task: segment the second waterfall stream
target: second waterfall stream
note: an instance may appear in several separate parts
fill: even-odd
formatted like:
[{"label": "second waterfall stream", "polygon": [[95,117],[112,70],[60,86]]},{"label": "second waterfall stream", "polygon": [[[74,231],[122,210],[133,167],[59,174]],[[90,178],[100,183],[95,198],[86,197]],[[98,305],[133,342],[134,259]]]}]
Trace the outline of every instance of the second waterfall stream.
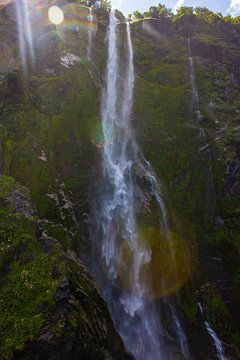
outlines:
[{"label": "second waterfall stream", "polygon": [[[146,269],[150,268],[151,261],[154,255],[150,244],[144,240],[143,232],[139,231],[139,223],[138,219],[140,194],[147,191],[154,200],[159,224],[158,232],[168,244],[169,253],[167,258],[171,260],[169,267],[173,283],[178,276],[175,270],[175,258],[173,241],[170,235],[167,210],[161,195],[161,188],[149,163],[140,154],[131,125],[131,120],[135,77],[133,57],[133,49],[129,24],[122,23],[117,19],[114,9],[110,14],[108,33],[108,57],[105,81],[105,86],[102,92],[102,105],[101,112],[104,140],[102,154],[102,178],[99,182],[93,210],[94,229],[91,234],[93,251],[93,271],[111,313],[116,328],[123,339],[126,349],[133,355],[136,360],[161,360],[174,359],[170,353],[162,323],[161,308],[164,307],[166,321],[171,323],[172,333],[176,345],[179,349],[176,359],[189,359],[187,342],[181,321],[175,308],[175,300],[156,301],[157,296],[153,296],[154,282]],[[126,42],[124,49],[125,55],[120,54],[120,27]],[[166,292],[167,283],[162,279],[157,279],[160,283],[162,293]],[[144,183],[138,179],[140,173]]]}]

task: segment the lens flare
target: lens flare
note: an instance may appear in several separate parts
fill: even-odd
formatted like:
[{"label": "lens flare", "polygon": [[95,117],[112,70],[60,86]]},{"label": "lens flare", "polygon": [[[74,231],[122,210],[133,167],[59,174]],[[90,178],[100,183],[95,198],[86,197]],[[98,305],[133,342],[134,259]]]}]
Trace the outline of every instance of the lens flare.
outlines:
[{"label": "lens flare", "polygon": [[[158,298],[173,295],[185,284],[189,277],[192,269],[192,261],[187,243],[175,233],[169,231],[163,236],[160,228],[156,227],[143,228],[139,233],[140,243],[140,248],[145,249],[147,246],[148,254],[150,255],[148,260],[142,268],[139,276],[146,285],[145,297],[154,298]],[[132,251],[127,242],[125,241],[121,244],[119,266],[120,281],[121,285],[128,290],[132,289],[131,281],[133,281],[131,274],[131,265],[134,260]]]},{"label": "lens flare", "polygon": [[64,20],[64,14],[62,10],[62,9],[57,6],[51,6],[48,11],[48,15],[50,22],[51,22],[55,25],[60,25]]},{"label": "lens flare", "polygon": [[94,32],[97,30],[97,22],[96,17],[94,14],[90,14],[90,11],[88,7],[80,6],[79,4],[75,3],[70,3],[63,8],[64,18],[64,22],[60,24],[57,28],[59,33],[61,37],[65,37],[69,32],[79,32],[80,30],[84,30],[88,31],[89,29]]}]

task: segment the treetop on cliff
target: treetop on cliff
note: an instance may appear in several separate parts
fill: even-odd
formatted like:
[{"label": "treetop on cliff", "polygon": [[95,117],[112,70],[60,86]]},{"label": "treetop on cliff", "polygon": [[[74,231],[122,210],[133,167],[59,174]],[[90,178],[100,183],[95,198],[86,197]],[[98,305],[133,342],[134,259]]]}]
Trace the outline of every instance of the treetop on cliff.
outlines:
[{"label": "treetop on cliff", "polygon": [[240,23],[240,16],[234,18],[230,15],[224,16],[220,13],[216,13],[210,10],[206,7],[195,7],[197,8],[185,6],[179,8],[175,14],[173,13],[172,9],[167,8],[166,6],[160,3],[159,5],[155,6],[151,6],[147,12],[141,13],[137,10],[128,16],[131,18],[137,20],[147,18],[160,19],[164,19],[168,18],[174,21],[178,21],[180,19],[186,21],[202,20],[209,23],[224,22]]}]

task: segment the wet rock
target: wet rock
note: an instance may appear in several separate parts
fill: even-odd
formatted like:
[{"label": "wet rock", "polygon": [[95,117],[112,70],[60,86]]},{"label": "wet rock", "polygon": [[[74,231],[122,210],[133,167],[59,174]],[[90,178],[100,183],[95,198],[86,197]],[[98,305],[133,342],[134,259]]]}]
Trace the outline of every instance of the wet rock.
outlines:
[{"label": "wet rock", "polygon": [[13,209],[14,212],[19,213],[27,217],[32,217],[36,216],[37,213],[30,202],[29,201],[27,197],[29,196],[30,192],[26,188],[22,188],[20,189],[14,190],[10,192],[8,197],[6,201],[10,204],[12,205]]},{"label": "wet rock", "polygon": [[[1,235],[4,230],[5,237],[1,237],[1,250],[3,246],[5,250],[0,252],[0,272],[1,276],[0,297],[1,325],[5,335],[1,337],[0,351],[5,353],[4,358],[19,360],[45,360],[100,359],[125,360],[133,358],[126,353],[121,339],[115,330],[105,302],[101,296],[96,284],[88,271],[78,259],[74,252],[65,252],[57,239],[44,235],[44,226],[49,225],[47,221],[41,221],[36,217],[29,190],[15,182],[12,178],[0,176],[0,208],[1,214],[5,221],[0,224]],[[12,342],[9,346],[9,337]],[[12,317],[17,320],[12,322]],[[32,327],[28,327],[30,322]]]},{"label": "wet rock", "polygon": [[239,154],[237,150],[235,159],[232,163],[227,165],[225,172],[226,177],[225,178],[224,196],[229,196],[240,195],[240,152]]}]

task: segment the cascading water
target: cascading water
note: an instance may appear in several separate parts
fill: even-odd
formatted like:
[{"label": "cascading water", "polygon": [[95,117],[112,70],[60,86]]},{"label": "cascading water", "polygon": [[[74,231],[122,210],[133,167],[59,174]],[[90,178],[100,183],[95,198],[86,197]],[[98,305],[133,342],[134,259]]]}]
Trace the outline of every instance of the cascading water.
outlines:
[{"label": "cascading water", "polygon": [[[148,179],[149,187],[149,192],[153,193],[161,216],[162,227],[161,232],[168,232],[168,223],[166,207],[160,194],[160,187],[149,163],[141,158],[130,124],[133,99],[134,79],[133,49],[129,24],[120,24],[115,15],[115,11],[111,11],[108,33],[108,58],[106,76],[106,85],[102,97],[102,122],[104,138],[103,155],[103,171],[104,175],[93,211],[94,226],[92,231],[93,253],[93,271],[101,288],[110,310],[116,327],[123,339],[126,347],[134,356],[138,360],[168,360],[168,356],[165,344],[164,334],[160,319],[160,310],[150,293],[149,279],[144,274],[145,266],[151,262],[152,251],[149,245],[139,235],[136,210],[136,194],[139,186],[135,178],[135,170],[136,166],[140,167],[144,177]],[[173,305],[166,299],[167,305],[170,309],[169,314],[169,321],[173,322],[173,327],[185,360],[189,358],[186,338],[181,324]],[[124,67],[120,64],[119,43],[118,39],[120,26],[126,26],[126,63]],[[174,262],[174,249],[170,245],[171,258]],[[167,241],[171,242],[171,238],[167,236]]]},{"label": "cascading water", "polygon": [[192,91],[192,106],[196,115],[197,120],[200,121],[202,120],[202,116],[201,112],[199,108],[199,96],[198,91],[196,85],[196,79],[195,72],[194,61],[192,55],[191,44],[191,40],[189,37],[188,41],[189,57],[189,58],[190,78]]},{"label": "cascading water", "polygon": [[[161,223],[162,234],[165,239],[170,245],[170,257],[173,264],[177,262],[172,235],[171,237],[170,227],[168,219],[167,210],[163,200],[161,196],[161,188],[159,183],[149,162],[144,159],[146,166],[145,170],[149,176],[152,192],[154,196],[159,207],[159,212],[161,215],[160,223]],[[168,311],[168,318],[170,321],[174,331],[176,339],[181,349],[183,355],[185,359],[189,359],[190,357],[187,340],[183,327],[175,309],[174,305],[170,299],[166,298],[163,302]],[[162,286],[166,288],[166,284],[164,284],[164,278]],[[175,277],[177,277],[177,272],[174,273]],[[178,300],[177,298],[174,300]]]},{"label": "cascading water", "polygon": [[26,51],[24,37],[24,33],[22,23],[22,14],[21,3],[18,1],[15,2],[16,10],[17,21],[18,31],[19,43],[20,55],[24,71],[26,71]]},{"label": "cascading water", "polygon": [[28,52],[29,52],[32,65],[34,64],[35,57],[34,52],[33,40],[31,24],[30,19],[29,8],[27,0],[19,0],[15,2],[16,15],[18,32],[19,42],[20,55],[24,72],[26,73],[27,71],[27,58]]},{"label": "cascading water", "polygon": [[34,63],[34,56],[35,58],[34,51],[33,42],[32,29],[31,25],[30,18],[29,8],[27,0],[22,0],[23,4],[24,21],[26,29],[26,37],[32,62]]},{"label": "cascading water", "polygon": [[[195,72],[194,64],[192,56],[191,45],[191,40],[188,38],[189,56],[190,78],[191,82],[192,94],[192,100],[193,108],[195,112],[197,120],[200,121],[202,120],[202,115],[199,109],[199,97],[196,85]],[[224,351],[222,344],[216,333],[214,331],[210,324],[206,321],[204,321],[205,327],[208,333],[213,340],[216,348],[219,360],[225,360]],[[209,187],[209,193],[214,194],[215,190],[214,182],[212,172],[210,167],[206,166],[205,172],[206,172],[208,179],[208,183],[207,190]],[[202,127],[199,130],[199,139],[201,143],[201,147],[200,147],[199,151],[203,151],[209,147],[209,144],[207,143],[207,139],[205,131]],[[204,315],[203,307],[202,307],[201,303],[198,303],[198,306],[202,315]],[[211,197],[208,193],[207,198]]]},{"label": "cascading water", "polygon": [[[196,85],[195,73],[194,62],[192,57],[191,44],[191,40],[188,38],[189,58],[190,76],[192,92],[192,101],[193,109],[196,115],[197,121],[202,121],[202,116],[201,112],[199,109],[199,97]],[[206,321],[204,321],[205,327],[208,333],[213,340],[218,354],[218,358],[221,360],[225,360],[224,351],[220,339],[219,339],[209,323]],[[205,171],[207,180],[207,184],[206,189],[207,189],[206,198],[209,199],[213,198],[212,202],[214,202],[215,195],[215,190],[214,181],[211,169],[211,167],[206,164],[205,167]],[[209,144],[207,143],[207,139],[205,131],[202,127],[199,130],[199,137],[200,145],[199,151],[201,152],[208,148]],[[202,315],[204,315],[203,306],[198,302],[198,306]],[[210,155],[210,161],[211,159],[211,153]],[[208,203],[208,208],[210,207]]]},{"label": "cascading water", "polygon": [[[210,322],[204,321],[204,324],[208,333],[213,340],[214,344],[214,345],[216,349],[218,357],[219,360],[226,360],[224,352],[224,348],[222,343],[221,341],[215,332],[212,327],[209,323]],[[205,316],[204,315],[204,312],[203,307],[201,303],[198,303],[199,311],[200,309],[201,315]]]},{"label": "cascading water", "polygon": [[[199,108],[199,96],[196,84],[195,70],[194,61],[192,55],[191,43],[191,39],[189,37],[188,42],[189,64],[190,78],[192,94],[192,108],[196,116],[197,121],[201,121],[202,120],[202,116],[201,112]],[[206,144],[206,136],[205,132],[203,128],[200,128],[199,135],[199,139],[204,142],[204,147]]]},{"label": "cascading water", "polygon": [[209,334],[213,340],[216,348],[219,360],[225,360],[224,350],[223,347],[222,343],[215,332],[207,321],[205,321],[205,325],[207,330]]},{"label": "cascading water", "polygon": [[87,55],[87,60],[90,61],[92,60],[92,45],[93,35],[93,31],[91,25],[93,23],[94,19],[93,12],[92,13],[92,9],[90,6],[89,11],[89,15],[88,20],[90,24],[90,26],[88,30],[88,38]]},{"label": "cascading water", "polygon": [[[203,119],[200,109],[199,104],[199,96],[196,84],[195,70],[194,61],[192,55],[191,43],[191,39],[189,37],[188,41],[189,63],[190,78],[192,93],[192,107],[196,117],[197,122],[200,123]],[[204,170],[206,177],[206,181],[207,185],[205,186],[206,192],[206,201],[208,208],[212,208],[215,203],[215,188],[211,165],[206,164]],[[209,145],[207,141],[206,131],[201,127],[199,129],[199,144],[200,142],[199,152],[208,151],[209,163],[211,163],[212,158],[211,154],[209,150]]]}]

